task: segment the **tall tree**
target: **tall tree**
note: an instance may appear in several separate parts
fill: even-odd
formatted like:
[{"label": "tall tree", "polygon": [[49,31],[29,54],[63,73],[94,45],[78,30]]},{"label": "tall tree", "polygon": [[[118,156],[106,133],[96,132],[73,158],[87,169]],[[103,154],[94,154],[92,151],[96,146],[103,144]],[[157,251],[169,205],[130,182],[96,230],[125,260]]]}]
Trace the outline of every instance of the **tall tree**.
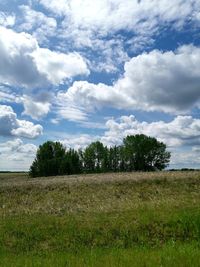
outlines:
[{"label": "tall tree", "polygon": [[30,175],[34,177],[39,176],[45,176],[56,175],[60,174],[60,164],[64,158],[65,154],[65,149],[63,145],[59,142],[46,141],[43,145],[40,145],[37,151],[36,157],[33,163],[30,168]]},{"label": "tall tree", "polygon": [[119,171],[120,167],[120,148],[116,146],[112,147],[110,147],[109,152],[109,162],[110,170],[114,172],[115,172]]},{"label": "tall tree", "polygon": [[92,143],[87,147],[86,148],[83,154],[84,166],[85,173],[86,172],[102,172],[105,167],[105,163],[106,158],[105,156],[106,150],[102,143],[98,141]]},{"label": "tall tree", "polygon": [[130,171],[134,170],[137,171],[142,171],[140,170],[146,171],[161,170],[165,168],[168,164],[170,159],[170,153],[166,150],[166,146],[164,143],[160,142],[155,138],[151,137],[142,134],[138,134],[136,135],[128,136],[123,140],[125,157],[127,166]]},{"label": "tall tree", "polygon": [[66,151],[65,155],[61,162],[60,163],[60,174],[68,174],[68,175],[72,174],[76,174],[81,173],[82,169],[81,163],[81,159],[78,152],[73,149],[68,149],[70,150]]}]

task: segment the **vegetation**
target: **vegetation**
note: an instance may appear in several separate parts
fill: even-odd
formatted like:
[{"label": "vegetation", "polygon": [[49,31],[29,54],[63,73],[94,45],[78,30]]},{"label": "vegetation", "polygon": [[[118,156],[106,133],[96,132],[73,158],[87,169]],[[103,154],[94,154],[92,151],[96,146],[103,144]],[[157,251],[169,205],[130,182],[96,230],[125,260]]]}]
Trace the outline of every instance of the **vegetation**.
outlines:
[{"label": "vegetation", "polygon": [[0,214],[1,218],[0,229],[0,266],[8,267],[21,266],[45,266],[96,267],[157,266],[200,266],[199,246],[200,238],[200,172],[150,172],[94,174],[85,175],[60,176],[41,179],[37,178],[31,179],[23,174],[19,175],[7,174],[6,179],[4,174],[0,174]]},{"label": "vegetation", "polygon": [[48,141],[39,147],[36,158],[30,168],[30,176],[34,177],[69,174],[90,173],[112,172],[133,171],[148,171],[161,170],[165,168],[169,162],[170,157],[170,153],[166,151],[166,146],[164,143],[160,142],[154,138],[139,134],[141,135],[127,136],[123,141],[122,146],[106,147],[99,141],[91,143],[85,150],[76,151],[72,149],[65,151],[65,149],[61,143]]}]

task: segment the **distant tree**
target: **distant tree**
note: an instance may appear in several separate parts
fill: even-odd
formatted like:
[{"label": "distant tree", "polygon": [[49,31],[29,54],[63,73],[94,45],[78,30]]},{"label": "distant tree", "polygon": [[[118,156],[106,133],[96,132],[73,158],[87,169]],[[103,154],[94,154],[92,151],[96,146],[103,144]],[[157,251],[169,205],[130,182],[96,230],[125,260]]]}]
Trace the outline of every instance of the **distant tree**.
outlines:
[{"label": "distant tree", "polygon": [[92,143],[87,147],[86,148],[83,153],[83,159],[84,171],[87,172],[103,172],[106,168],[107,160],[106,149],[102,143],[98,141]]},{"label": "distant tree", "polygon": [[37,159],[35,159],[30,167],[29,174],[31,177],[35,177],[39,176],[39,168]]},{"label": "distant tree", "polygon": [[68,149],[70,150],[66,151],[65,155],[61,162],[60,163],[60,174],[69,174],[67,175],[73,174],[77,174],[81,173],[82,169],[81,160],[78,152],[73,149]]},{"label": "distant tree", "polygon": [[89,173],[91,173],[95,171],[95,152],[93,148],[93,146],[89,145],[83,152],[83,168],[84,172]]},{"label": "distant tree", "polygon": [[151,137],[142,134],[138,134],[136,135],[128,136],[123,140],[124,148],[124,152],[126,168],[130,171],[148,171],[161,170],[165,168],[168,164],[170,159],[170,153],[166,150],[166,146],[164,143],[160,142],[155,138]]},{"label": "distant tree", "polygon": [[127,136],[123,141],[122,145],[108,148],[98,141],[94,142],[87,146],[85,150],[81,150],[77,151],[73,149],[66,150],[60,142],[54,142],[48,141],[39,146],[36,157],[31,166],[29,173],[32,177],[69,174],[77,174],[82,172],[87,173],[95,173],[113,171],[111,172],[128,171],[147,171],[162,170],[168,165],[170,158],[170,153],[166,149],[166,145],[156,139],[142,134],[138,135]]},{"label": "distant tree", "polygon": [[109,152],[109,167],[112,172],[116,172],[119,171],[120,167],[120,147],[116,146],[112,147],[110,147]]},{"label": "distant tree", "polygon": [[45,176],[56,175],[60,174],[60,164],[63,160],[65,156],[65,149],[63,145],[59,142],[46,141],[43,145],[40,145],[37,151],[35,160],[33,162],[30,168],[29,174],[33,177],[41,176]]},{"label": "distant tree", "polygon": [[125,150],[124,146],[120,146],[118,147],[119,153],[119,160],[120,158],[119,165],[119,171],[123,172],[128,170],[125,157]]},{"label": "distant tree", "polygon": [[102,172],[106,172],[110,171],[109,164],[109,148],[105,146],[103,152],[102,167],[101,166]]}]

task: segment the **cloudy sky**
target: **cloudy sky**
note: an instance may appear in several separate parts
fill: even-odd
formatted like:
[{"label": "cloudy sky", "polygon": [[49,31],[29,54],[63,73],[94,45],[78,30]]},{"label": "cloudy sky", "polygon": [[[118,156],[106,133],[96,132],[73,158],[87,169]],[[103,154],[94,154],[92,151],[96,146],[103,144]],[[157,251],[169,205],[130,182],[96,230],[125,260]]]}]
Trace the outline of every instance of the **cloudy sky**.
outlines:
[{"label": "cloudy sky", "polygon": [[165,142],[172,153],[171,168],[187,167],[200,168],[200,8],[200,0],[194,0],[50,0],[0,0],[0,170],[28,170],[38,146],[47,140],[59,140],[69,147],[80,148],[98,139],[106,145],[120,144],[126,135],[143,133]]}]

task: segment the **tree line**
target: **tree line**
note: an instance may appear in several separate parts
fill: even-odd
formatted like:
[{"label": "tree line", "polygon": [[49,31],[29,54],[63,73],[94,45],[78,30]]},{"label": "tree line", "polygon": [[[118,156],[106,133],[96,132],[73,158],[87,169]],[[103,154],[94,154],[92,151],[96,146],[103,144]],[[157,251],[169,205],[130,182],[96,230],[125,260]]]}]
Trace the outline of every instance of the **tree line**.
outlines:
[{"label": "tree line", "polygon": [[167,167],[170,160],[170,152],[166,151],[166,146],[163,142],[159,142],[156,138],[151,137],[142,134],[130,135],[123,139],[122,145],[110,147],[105,146],[99,141],[93,142],[84,149],[75,150],[73,149],[67,149],[59,142],[48,141],[38,147],[36,157],[31,166],[29,173],[31,177],[62,175],[86,173],[120,172],[131,171],[150,171],[161,170]]}]

